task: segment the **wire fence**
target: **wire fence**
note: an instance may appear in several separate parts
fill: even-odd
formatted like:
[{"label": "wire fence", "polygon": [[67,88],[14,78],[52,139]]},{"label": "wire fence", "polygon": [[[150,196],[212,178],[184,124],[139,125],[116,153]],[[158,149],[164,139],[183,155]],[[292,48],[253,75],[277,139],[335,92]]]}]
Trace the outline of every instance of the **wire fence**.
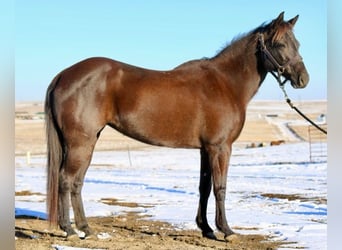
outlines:
[{"label": "wire fence", "polygon": [[[309,148],[310,160],[311,162],[318,161],[327,161],[327,135],[318,130],[314,126],[310,125],[308,127]],[[327,124],[321,124],[320,127],[321,127],[325,130],[327,130]]]}]

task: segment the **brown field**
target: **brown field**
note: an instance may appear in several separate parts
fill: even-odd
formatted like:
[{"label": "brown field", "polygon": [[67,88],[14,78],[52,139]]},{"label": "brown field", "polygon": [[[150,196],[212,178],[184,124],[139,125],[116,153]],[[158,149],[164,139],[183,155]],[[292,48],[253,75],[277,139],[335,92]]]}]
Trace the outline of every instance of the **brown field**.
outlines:
[{"label": "brown field", "polygon": [[[269,236],[248,234],[248,230],[255,230],[255,228],[234,228],[247,232],[228,241],[224,240],[222,235],[218,234],[219,240],[215,241],[202,238],[199,230],[180,230],[173,228],[170,224],[160,221],[151,221],[139,214],[128,212],[119,216],[95,218],[89,218],[89,223],[97,233],[110,232],[110,237],[105,239],[91,238],[68,242],[61,231],[49,229],[47,221],[29,218],[16,218],[15,224],[16,240],[16,249],[34,250],[51,249],[54,244],[95,249],[251,249],[255,250],[260,249],[276,249],[286,243],[291,247],[291,242],[281,242],[272,240]],[[285,102],[258,101],[251,103],[247,112],[247,119],[242,133],[235,144],[238,147],[243,147],[262,144],[269,145],[271,141],[278,141],[282,140],[286,143],[292,143],[300,141],[307,141],[309,137],[307,124],[303,122],[302,118],[289,108]],[[15,155],[22,155],[28,152],[32,154],[42,154],[46,153],[44,126],[44,122],[42,118],[43,104],[38,103],[17,103],[16,108],[15,133]],[[138,149],[142,150],[153,147],[128,138],[109,128],[104,128],[95,150],[117,150]],[[297,107],[314,120],[320,115],[327,113],[327,104],[325,100],[315,102],[306,102],[294,103]],[[142,206],[133,201],[123,203],[117,200],[103,200],[106,204],[130,207],[135,206]],[[17,192],[16,196],[33,195],[28,191],[26,192]],[[326,136],[319,135],[321,140],[326,141]],[[276,194],[264,194],[270,196]]]}]

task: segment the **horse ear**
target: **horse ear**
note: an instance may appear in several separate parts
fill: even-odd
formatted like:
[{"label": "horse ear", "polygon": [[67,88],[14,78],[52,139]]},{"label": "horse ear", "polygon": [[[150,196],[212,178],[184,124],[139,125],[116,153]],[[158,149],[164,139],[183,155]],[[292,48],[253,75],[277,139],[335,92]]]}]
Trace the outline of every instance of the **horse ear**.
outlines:
[{"label": "horse ear", "polygon": [[278,25],[284,22],[284,11],[279,14],[279,15],[273,22],[274,25]]},{"label": "horse ear", "polygon": [[296,16],[287,22],[289,23],[293,26],[292,27],[294,26],[298,19],[299,15]]}]

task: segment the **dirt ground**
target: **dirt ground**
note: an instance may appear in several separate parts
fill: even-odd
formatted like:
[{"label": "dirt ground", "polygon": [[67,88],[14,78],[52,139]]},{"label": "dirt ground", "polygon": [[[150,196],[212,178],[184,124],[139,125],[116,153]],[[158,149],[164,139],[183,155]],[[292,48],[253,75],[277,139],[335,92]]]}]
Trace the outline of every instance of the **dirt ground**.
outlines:
[{"label": "dirt ground", "polygon": [[[119,215],[107,217],[92,217],[88,218],[88,223],[94,231],[94,236],[87,238],[82,237],[75,239],[67,239],[64,232],[58,229],[54,229],[50,228],[48,222],[37,218],[21,217],[16,218],[15,223],[15,243],[16,249],[23,250],[39,250],[54,249],[63,250],[66,246],[78,248],[101,249],[134,249],[132,250],[149,249],[163,250],[172,249],[216,249],[245,250],[268,250],[277,249],[283,245],[290,247],[293,242],[283,241],[278,241],[270,236],[259,234],[251,234],[250,230],[256,231],[258,228],[238,227],[232,227],[233,230],[238,230],[243,234],[237,234],[225,240],[223,233],[216,232],[217,240],[210,240],[202,237],[200,230],[181,230],[166,222],[153,220],[144,215],[134,212],[127,212]],[[102,202],[109,205],[127,207],[141,207],[146,206],[133,202],[123,202],[114,198],[107,198],[102,200]],[[27,196],[35,194],[28,191],[16,192],[16,196]],[[269,197],[277,197],[280,195],[274,194],[263,194]],[[301,197],[295,197],[289,196],[288,199],[301,199]]]},{"label": "dirt ground", "polygon": [[99,236],[88,239],[79,239],[71,241],[66,239],[62,231],[49,229],[48,223],[42,220],[29,218],[17,218],[15,224],[15,230],[16,238],[15,243],[16,249],[31,250],[39,250],[56,249],[55,246],[69,246],[81,248],[102,249],[154,249],[158,250],[175,249],[228,249],[235,250],[250,249],[256,250],[260,249],[267,250],[276,249],[285,242],[274,241],[270,238],[264,235],[253,235],[247,234],[239,235],[233,239],[226,241],[221,233],[216,233],[218,240],[210,240],[202,237],[199,230],[181,230],[173,228],[170,224],[164,222],[149,220],[135,213],[129,213],[118,216],[112,217],[106,217],[88,218],[89,223]]}]

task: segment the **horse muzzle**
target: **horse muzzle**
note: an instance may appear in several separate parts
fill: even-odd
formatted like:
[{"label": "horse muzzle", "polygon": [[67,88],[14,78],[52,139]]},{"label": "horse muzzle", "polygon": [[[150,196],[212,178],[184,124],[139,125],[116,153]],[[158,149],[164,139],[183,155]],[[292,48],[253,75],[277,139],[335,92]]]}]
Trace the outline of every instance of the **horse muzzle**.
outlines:
[{"label": "horse muzzle", "polygon": [[296,80],[292,80],[291,78],[291,84],[293,88],[297,89],[301,88],[305,88],[307,85],[309,81],[309,75],[307,73],[303,73],[299,75]]},{"label": "horse muzzle", "polygon": [[299,70],[297,70],[297,74],[292,74],[289,78],[289,79],[291,83],[292,87],[297,89],[300,88],[305,88],[307,85],[309,81],[309,75],[303,63],[299,63]]}]

